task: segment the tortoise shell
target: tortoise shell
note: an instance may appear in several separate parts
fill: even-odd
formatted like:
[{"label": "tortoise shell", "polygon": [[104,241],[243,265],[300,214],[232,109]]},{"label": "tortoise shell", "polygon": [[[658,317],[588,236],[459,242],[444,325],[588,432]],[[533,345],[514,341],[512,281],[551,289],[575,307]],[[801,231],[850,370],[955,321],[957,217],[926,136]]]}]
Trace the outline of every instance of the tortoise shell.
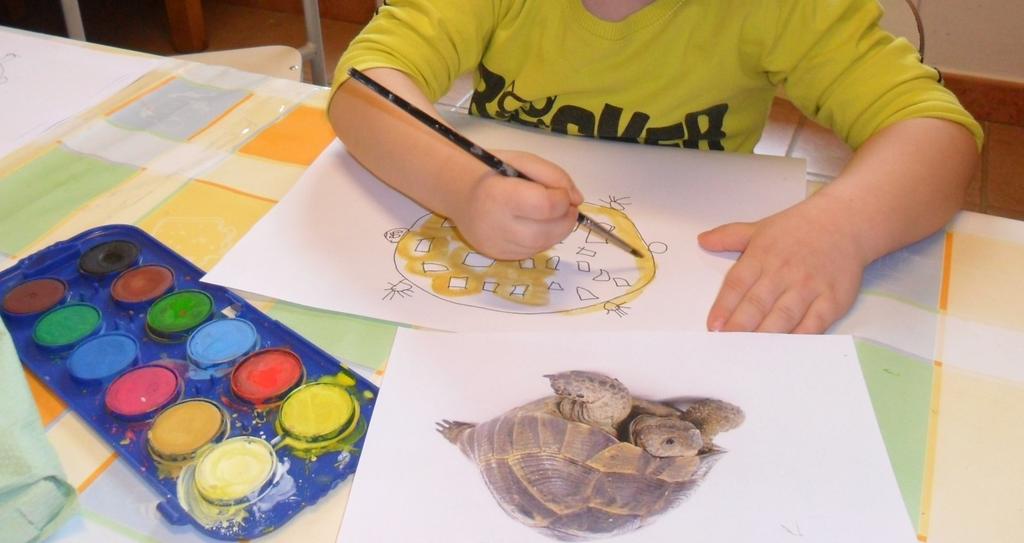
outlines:
[{"label": "tortoise shell", "polygon": [[505,512],[526,525],[563,540],[576,540],[615,535],[639,528],[686,499],[715,463],[722,451],[718,450],[692,457],[657,458],[632,444],[622,442],[598,428],[564,419],[552,411],[553,400],[539,400],[474,427],[461,436],[459,446],[463,453],[475,460],[490,491]]}]

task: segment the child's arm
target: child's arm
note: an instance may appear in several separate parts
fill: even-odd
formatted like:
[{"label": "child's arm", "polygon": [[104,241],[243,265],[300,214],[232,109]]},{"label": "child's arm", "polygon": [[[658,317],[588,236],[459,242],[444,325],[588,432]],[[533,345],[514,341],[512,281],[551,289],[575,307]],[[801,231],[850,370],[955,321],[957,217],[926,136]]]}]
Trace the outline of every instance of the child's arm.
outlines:
[{"label": "child's arm", "polygon": [[710,330],[821,333],[848,311],[857,296],[864,267],[877,258],[927,236],[943,226],[959,208],[979,157],[974,136],[960,124],[930,117],[902,120],[876,133],[861,146],[840,176],[806,201],[755,223],[732,223],[701,234],[698,241],[703,248],[714,251],[744,251],[728,274],[706,322]]},{"label": "child's arm", "polygon": [[[465,239],[478,251],[497,259],[521,259],[549,248],[567,235],[575,223],[582,197],[565,170],[532,154],[508,151],[495,153],[538,183],[505,177],[493,171],[401,110],[356,82],[348,80],[339,87],[329,107],[329,117],[336,133],[356,159],[383,181],[430,210],[452,219]],[[366,74],[423,110],[437,117],[436,111],[426,96],[408,76],[393,68],[364,69]]]}]

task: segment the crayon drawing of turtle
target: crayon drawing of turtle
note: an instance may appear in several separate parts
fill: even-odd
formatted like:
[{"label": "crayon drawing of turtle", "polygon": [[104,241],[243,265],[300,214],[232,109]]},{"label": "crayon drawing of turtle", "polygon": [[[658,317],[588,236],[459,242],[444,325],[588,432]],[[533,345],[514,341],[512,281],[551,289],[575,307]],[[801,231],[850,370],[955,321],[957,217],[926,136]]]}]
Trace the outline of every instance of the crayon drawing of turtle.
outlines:
[{"label": "crayon drawing of turtle", "polygon": [[633,397],[621,382],[605,375],[586,371],[570,371],[547,376],[555,394],[510,410],[495,418],[479,424],[445,420],[437,424],[438,431],[478,466],[484,482],[502,509],[512,518],[551,537],[563,540],[585,540],[622,534],[644,526],[687,499],[726,451],[712,442],[719,433],[737,428],[746,418],[739,407],[718,399],[695,399],[685,408]]},{"label": "crayon drawing of turtle", "polygon": [[[665,252],[668,246],[659,242],[648,244],[628,216],[618,209],[584,203],[579,209],[633,246],[643,248],[644,258],[637,258],[608,242],[604,237],[578,225],[563,241],[543,253],[517,261],[499,261],[476,252],[462,240],[455,225],[444,217],[432,214],[422,216],[410,228],[389,230],[384,237],[395,245],[395,265],[404,283],[448,302],[496,311],[521,314],[566,313],[577,311],[604,311],[606,302],[621,307],[636,297],[654,278],[656,269],[655,254]],[[385,299],[398,299],[391,281]]]}]

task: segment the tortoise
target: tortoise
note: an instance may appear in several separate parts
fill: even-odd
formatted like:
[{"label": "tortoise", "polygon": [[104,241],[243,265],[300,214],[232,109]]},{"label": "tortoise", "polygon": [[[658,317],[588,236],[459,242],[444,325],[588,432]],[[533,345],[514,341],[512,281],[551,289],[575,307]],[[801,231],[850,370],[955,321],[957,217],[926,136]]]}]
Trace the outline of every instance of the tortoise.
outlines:
[{"label": "tortoise", "polygon": [[589,371],[569,371],[546,376],[555,394],[518,407],[481,424],[447,420],[437,423],[437,430],[478,465],[484,481],[501,508],[515,520],[561,540],[583,540],[626,533],[647,524],[688,498],[725,451],[712,442],[716,434],[738,427],[744,420],[743,410],[729,403],[711,398],[692,399],[685,408],[632,397],[626,387],[616,379]]}]

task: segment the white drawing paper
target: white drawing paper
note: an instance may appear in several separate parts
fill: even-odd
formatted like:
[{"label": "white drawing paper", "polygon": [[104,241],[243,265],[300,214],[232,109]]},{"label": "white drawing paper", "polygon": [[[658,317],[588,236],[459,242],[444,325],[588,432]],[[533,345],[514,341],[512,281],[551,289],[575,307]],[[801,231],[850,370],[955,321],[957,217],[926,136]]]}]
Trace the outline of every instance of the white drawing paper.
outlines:
[{"label": "white drawing paper", "polygon": [[[314,307],[443,330],[464,331],[563,329],[705,329],[706,314],[735,255],[708,254],[697,246],[696,234],[727,222],[757,220],[800,201],[805,193],[804,165],[801,160],[694,151],[562,136],[453,113],[448,117],[455,128],[483,147],[530,150],[565,167],[587,199],[582,211],[647,252],[647,258],[635,258],[581,226],[556,247],[533,258],[514,262],[496,262],[462,244],[450,222],[429,212],[369,174],[336,141],[314,163],[296,185],[203,279],[209,282]],[[395,149],[395,160],[418,160]]]},{"label": "white drawing paper", "polygon": [[113,53],[67,44],[56,38],[44,39],[0,27],[0,101],[3,120],[0,124],[0,158],[38,136],[51,127],[97,104],[128,85],[160,64],[164,59]]},{"label": "white drawing paper", "polygon": [[552,538],[504,513],[485,484],[479,466],[435,430],[435,424],[444,419],[480,423],[552,392],[543,376],[574,369],[599,372],[619,379],[633,396],[659,401],[691,396],[716,398],[740,406],[747,416],[740,426],[714,439],[726,451],[687,498],[637,530],[598,540],[619,543],[655,541],[725,541],[853,543],[872,541],[896,543],[916,540],[878,429],[851,337],[843,336],[634,332],[558,334],[450,334],[403,329],[398,334],[358,468],[338,540],[342,542],[369,541],[466,542],[551,542]]}]

